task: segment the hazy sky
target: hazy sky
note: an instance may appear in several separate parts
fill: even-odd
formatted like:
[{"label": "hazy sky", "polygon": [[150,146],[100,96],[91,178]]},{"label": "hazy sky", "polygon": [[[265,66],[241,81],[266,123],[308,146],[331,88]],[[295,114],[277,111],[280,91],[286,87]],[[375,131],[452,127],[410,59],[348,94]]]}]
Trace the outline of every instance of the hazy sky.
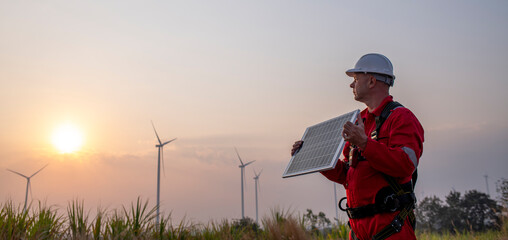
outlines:
[{"label": "hazy sky", "polygon": [[[377,51],[391,59],[397,79],[391,94],[417,115],[425,129],[424,153],[420,160],[417,196],[444,196],[452,189],[462,192],[474,189],[486,192],[485,175],[489,176],[490,193],[495,197],[495,181],[508,177],[508,99],[506,92],[508,81],[503,71],[508,68],[508,1],[503,1],[134,1],[0,1],[0,170],[0,199],[23,203],[26,180],[4,169],[8,168],[29,175],[46,164],[51,164],[32,180],[33,198],[65,208],[67,202],[77,198],[85,200],[85,208],[94,209],[98,206],[113,208],[133,202],[138,195],[154,204],[156,193],[156,140],[150,121],[154,122],[163,140],[179,138],[165,148],[166,167],[161,189],[162,209],[178,220],[184,218],[200,221],[240,218],[240,170],[234,146],[246,161],[257,160],[246,168],[246,215],[254,219],[254,169],[261,170],[260,216],[277,207],[299,213],[308,208],[335,216],[333,185],[318,173],[286,179],[280,178],[288,162],[291,145],[300,138],[306,127],[364,106],[354,101],[345,70],[352,68],[361,55]],[[85,141],[81,151],[71,154],[59,154],[51,142],[51,134],[64,123],[72,123],[84,133]],[[340,186],[339,197],[345,194]]]}]

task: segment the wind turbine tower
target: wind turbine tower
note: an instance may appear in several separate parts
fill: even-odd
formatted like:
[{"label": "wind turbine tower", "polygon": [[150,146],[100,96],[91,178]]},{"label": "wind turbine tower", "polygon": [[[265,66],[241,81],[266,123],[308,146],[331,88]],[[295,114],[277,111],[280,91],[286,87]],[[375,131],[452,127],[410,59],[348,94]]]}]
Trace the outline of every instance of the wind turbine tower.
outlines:
[{"label": "wind turbine tower", "polygon": [[334,181],[333,183],[334,187],[334,195],[335,199],[334,197],[335,203],[335,210],[337,222],[338,225],[339,221],[338,210],[338,205],[337,190],[337,185]]},{"label": "wind turbine tower", "polygon": [[260,174],[261,176],[262,170],[257,174],[254,169],[254,171],[255,177],[253,178],[255,181],[255,194],[256,210],[256,222],[259,226],[258,217],[258,200],[259,178]]},{"label": "wind turbine tower", "polygon": [[154,146],[158,148],[158,152],[157,173],[157,190],[156,217],[156,226],[160,225],[159,224],[159,220],[160,200],[160,176],[161,160],[162,158],[162,163],[164,171],[165,171],[164,165],[163,154],[163,147],[173,141],[177,139],[175,138],[173,139],[162,143],[158,135],[154,125],[152,121],[152,125],[157,138],[159,144],[158,144]]},{"label": "wind turbine tower", "polygon": [[249,163],[244,164],[235,146],[235,150],[237,154],[239,160],[241,164],[239,167],[241,170],[241,201],[242,215],[242,219],[246,218],[245,217],[244,212],[244,177],[245,167],[250,164],[254,162],[256,160],[252,161],[248,162]]},{"label": "wind turbine tower", "polygon": [[486,173],[484,176],[486,183],[487,195],[490,196],[490,194],[488,182],[488,176]]},{"label": "wind turbine tower", "polygon": [[7,170],[11,172],[19,175],[27,179],[27,183],[25,199],[24,206],[24,212],[26,211],[27,203],[28,192],[30,189],[30,194],[32,197],[31,186],[31,181],[30,183],[31,178],[41,171],[50,164],[46,164],[46,165],[36,172],[34,173],[29,177],[26,176],[18,172],[8,169]]}]

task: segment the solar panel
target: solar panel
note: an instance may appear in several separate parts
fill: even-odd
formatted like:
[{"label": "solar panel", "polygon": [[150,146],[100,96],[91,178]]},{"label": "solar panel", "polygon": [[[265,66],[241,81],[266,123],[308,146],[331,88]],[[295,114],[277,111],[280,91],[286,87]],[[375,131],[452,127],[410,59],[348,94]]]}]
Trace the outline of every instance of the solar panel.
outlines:
[{"label": "solar panel", "polygon": [[342,134],[344,124],[348,121],[355,122],[360,110],[356,110],[351,112],[314,125],[307,128],[302,138],[304,142],[302,146],[297,153],[293,155],[282,177],[285,178],[321,171],[332,169],[336,166],[339,157],[344,147],[345,143]]}]

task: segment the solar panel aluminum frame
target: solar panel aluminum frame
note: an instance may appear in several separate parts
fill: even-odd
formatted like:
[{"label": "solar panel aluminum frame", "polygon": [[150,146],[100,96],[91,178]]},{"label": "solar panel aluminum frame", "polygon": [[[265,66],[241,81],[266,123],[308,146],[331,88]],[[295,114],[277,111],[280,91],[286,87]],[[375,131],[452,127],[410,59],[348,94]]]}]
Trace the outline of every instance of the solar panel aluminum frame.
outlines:
[{"label": "solar panel aluminum frame", "polygon": [[[304,169],[299,171],[288,173],[288,171],[293,163],[294,165],[294,160],[297,156],[300,151],[299,151],[292,156],[289,163],[286,168],[282,177],[285,178],[297,176],[312,173],[334,169],[338,161],[343,149],[345,145],[345,141],[342,135],[342,130],[343,126],[340,126],[341,131],[340,131],[338,144],[337,149],[334,150],[333,158],[328,160],[330,164],[323,166],[315,167]],[[326,123],[332,121],[339,119],[350,114],[352,115],[348,121],[352,122],[354,123],[357,117],[361,110],[355,110],[350,112],[328,120],[322,122],[311,126],[306,129],[302,137],[303,143],[301,150],[305,148],[305,138],[309,131],[313,128]]]}]

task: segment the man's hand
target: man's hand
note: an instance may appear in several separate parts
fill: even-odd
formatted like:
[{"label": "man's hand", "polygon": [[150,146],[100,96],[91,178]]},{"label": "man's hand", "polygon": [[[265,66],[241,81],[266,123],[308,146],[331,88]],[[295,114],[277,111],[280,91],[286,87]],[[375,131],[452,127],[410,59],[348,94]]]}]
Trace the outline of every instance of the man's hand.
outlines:
[{"label": "man's hand", "polygon": [[299,140],[300,141],[296,141],[293,145],[293,147],[291,151],[291,156],[293,156],[301,147],[303,143],[303,141]]},{"label": "man's hand", "polygon": [[359,113],[358,115],[358,125],[356,125],[351,122],[347,122],[343,127],[343,133],[342,133],[345,140],[363,149],[365,148],[367,143],[368,139],[367,135],[365,133],[363,120],[360,115]]}]

